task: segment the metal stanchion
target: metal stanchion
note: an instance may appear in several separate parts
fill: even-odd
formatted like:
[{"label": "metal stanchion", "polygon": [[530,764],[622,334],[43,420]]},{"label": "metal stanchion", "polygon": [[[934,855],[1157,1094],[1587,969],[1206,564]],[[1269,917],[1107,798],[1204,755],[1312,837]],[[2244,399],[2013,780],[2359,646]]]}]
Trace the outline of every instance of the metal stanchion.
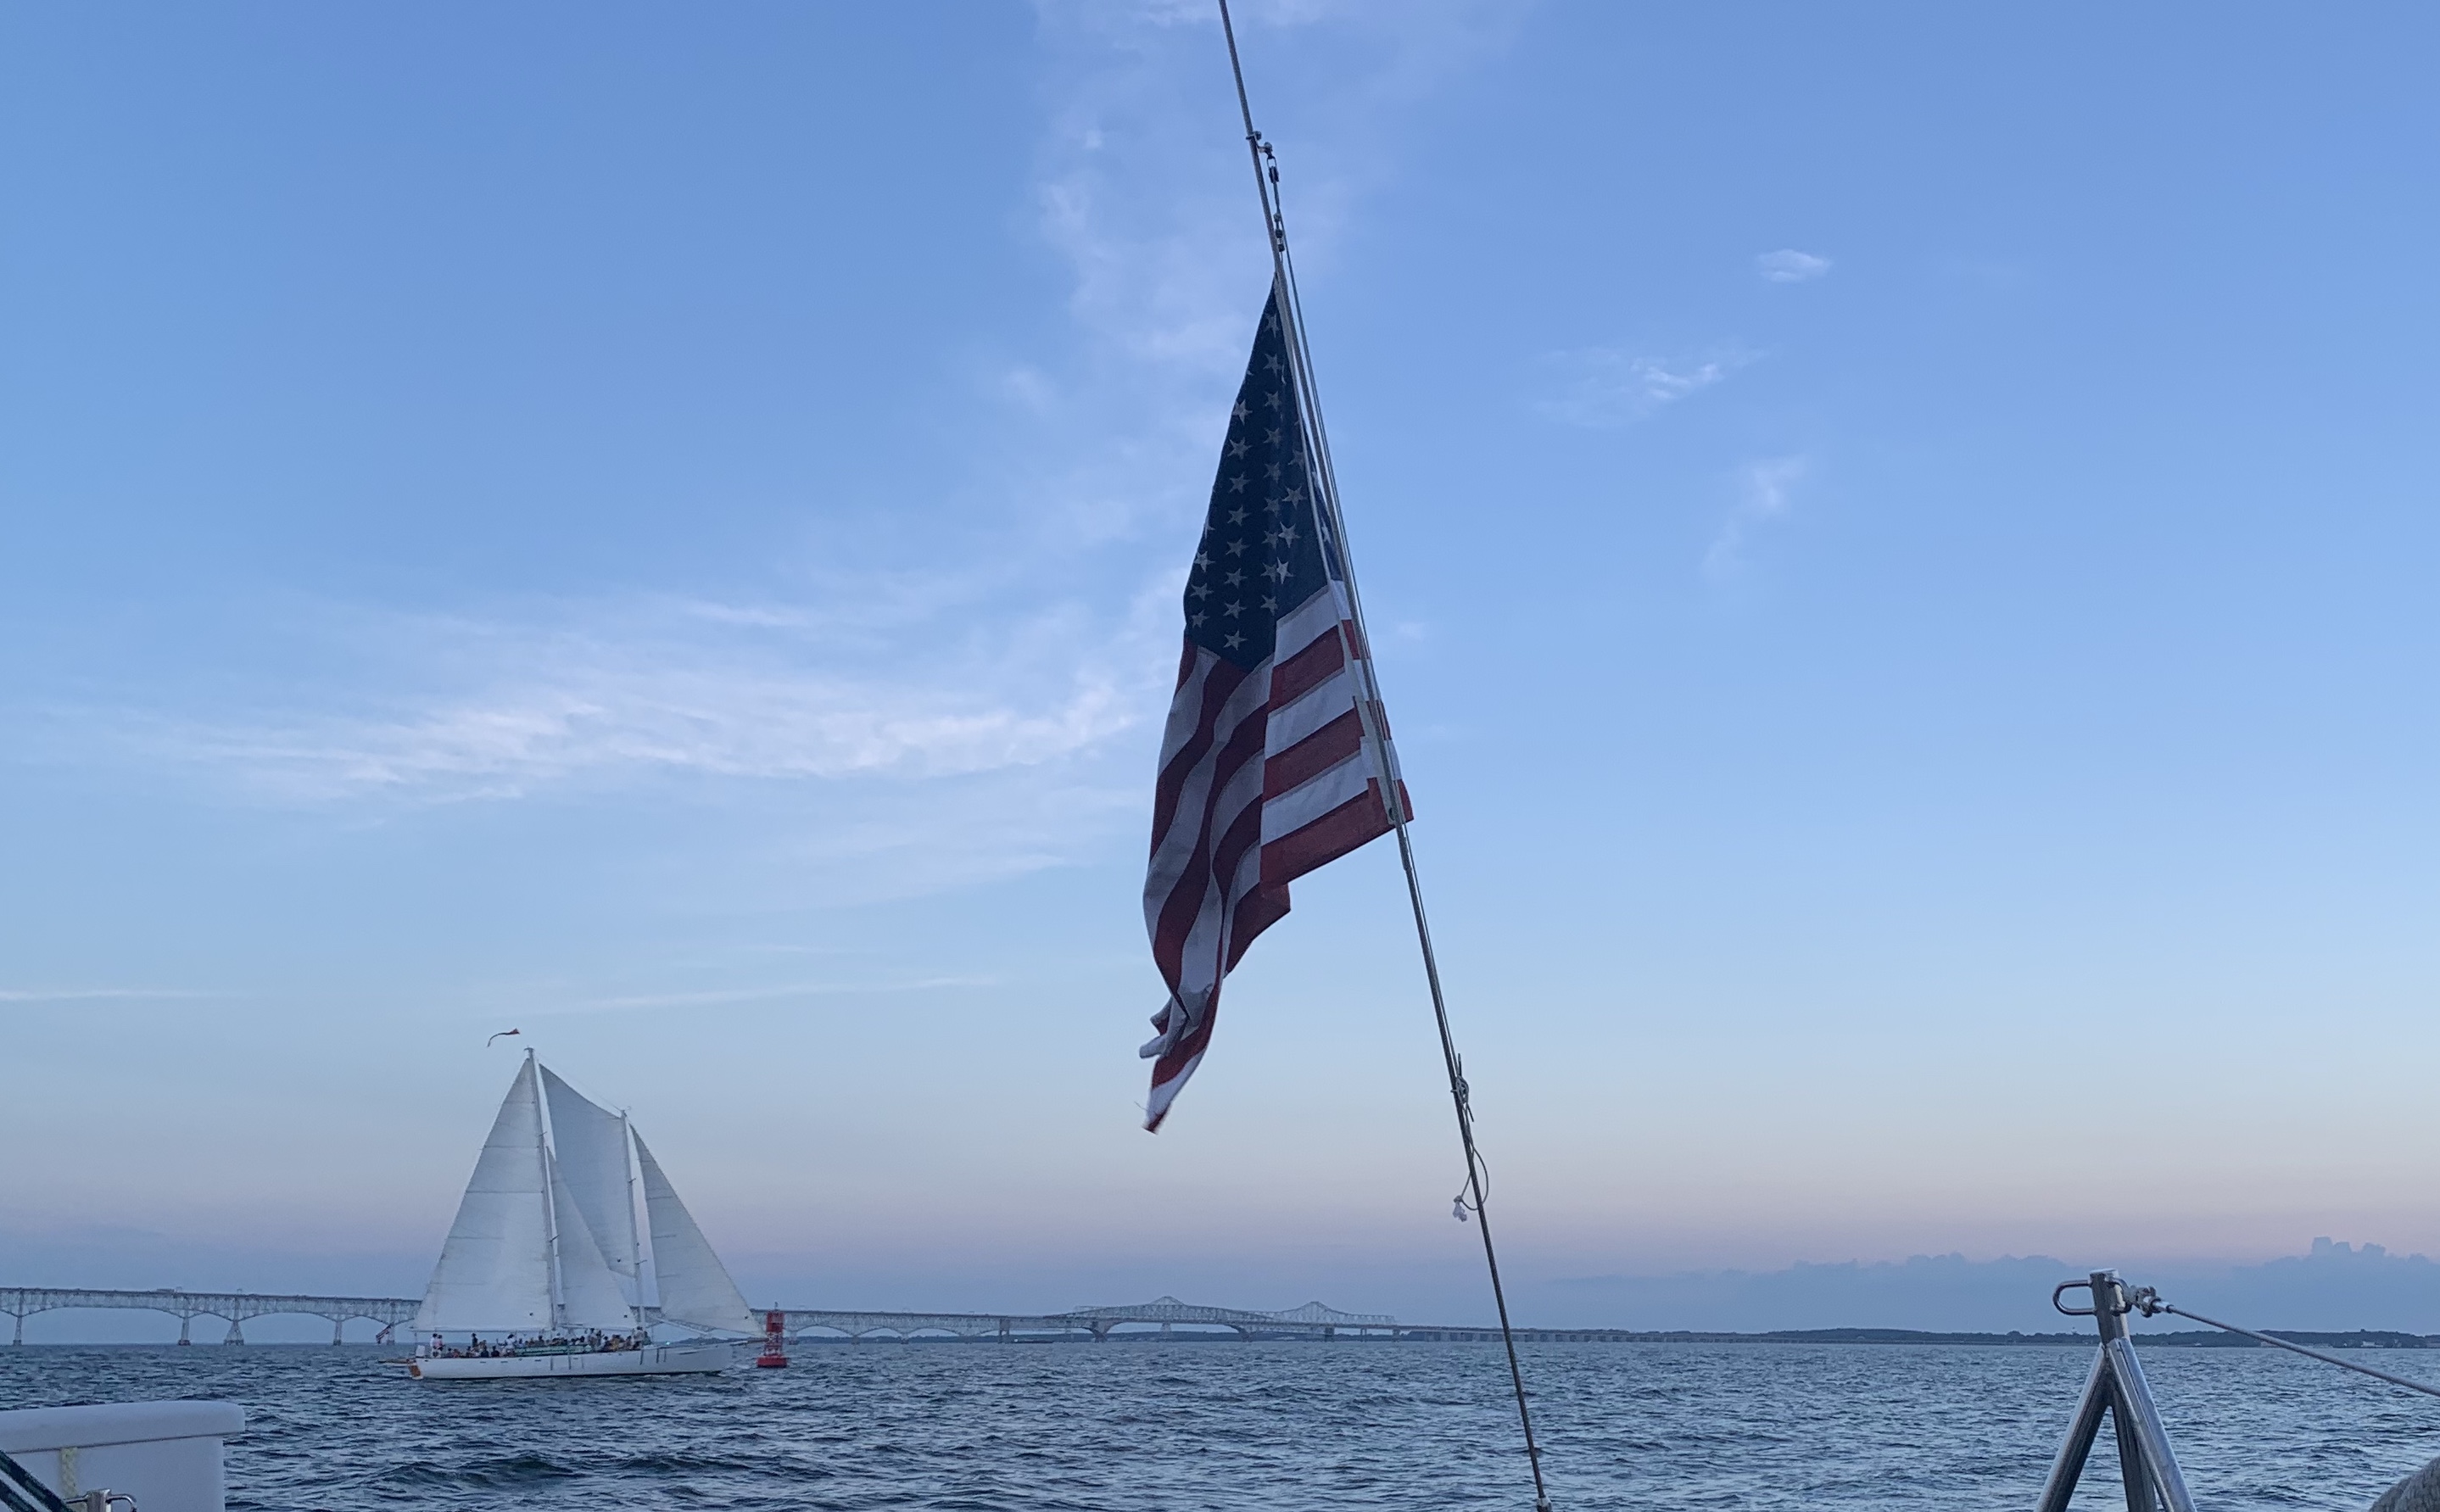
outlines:
[{"label": "metal stanchion", "polygon": [[[2064,1314],[2094,1317],[2101,1343],[2072,1426],[2055,1459],[2037,1505],[2037,1512],[2066,1512],[2106,1413],[2111,1419],[2116,1437],[2127,1512],[2196,1512],[2124,1323],[2133,1305],[2126,1288],[2114,1270],[2098,1270],[2084,1281],[2064,1283],[2054,1290],[2053,1305]],[[2067,1291],[2086,1287],[2093,1302],[2090,1308],[2068,1307],[2060,1300]]]}]

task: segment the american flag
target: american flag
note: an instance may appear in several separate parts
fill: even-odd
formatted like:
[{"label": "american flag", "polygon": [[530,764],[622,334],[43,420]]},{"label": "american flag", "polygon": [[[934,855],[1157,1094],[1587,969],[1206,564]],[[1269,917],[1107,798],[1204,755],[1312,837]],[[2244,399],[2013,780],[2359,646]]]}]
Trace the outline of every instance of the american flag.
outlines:
[{"label": "american flag", "polygon": [[[1186,586],[1183,657],[1160,753],[1144,908],[1155,961],[1171,993],[1140,1054],[1154,1061],[1145,1128],[1156,1129],[1209,1047],[1223,980],[1264,929],[1290,911],[1289,882],[1391,829],[1378,773],[1395,764],[1369,748],[1359,703],[1370,684],[1356,663],[1366,655],[1354,619],[1343,557],[1322,528],[1283,315],[1283,295],[1275,283],[1235,402],[1200,544]],[[1375,702],[1372,724],[1386,748],[1387,725]]]}]

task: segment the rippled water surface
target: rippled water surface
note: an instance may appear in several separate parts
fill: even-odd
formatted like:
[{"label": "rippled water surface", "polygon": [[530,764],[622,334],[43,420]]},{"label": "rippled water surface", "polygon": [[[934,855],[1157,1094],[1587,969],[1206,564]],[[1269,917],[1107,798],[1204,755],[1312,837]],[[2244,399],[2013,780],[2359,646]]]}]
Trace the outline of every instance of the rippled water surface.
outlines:
[{"label": "rippled water surface", "polygon": [[[231,1508],[581,1507],[1075,1509],[1531,1507],[1497,1348],[1479,1344],[1117,1343],[805,1346],[790,1370],[636,1380],[416,1383],[363,1347],[0,1348],[0,1407],[185,1396],[234,1399],[247,1407],[249,1431],[228,1447]],[[1597,1508],[2030,1507],[2089,1366],[2087,1351],[2046,1347],[1584,1344],[1534,1345],[1526,1358],[1561,1512]],[[2382,1487],[2440,1451],[2440,1405],[2273,1351],[2153,1348],[2144,1358],[2190,1483],[2204,1509],[2365,1508]],[[2077,1506],[2121,1506],[2106,1433]],[[2389,1354],[2378,1363],[2412,1370],[2422,1358]]]}]

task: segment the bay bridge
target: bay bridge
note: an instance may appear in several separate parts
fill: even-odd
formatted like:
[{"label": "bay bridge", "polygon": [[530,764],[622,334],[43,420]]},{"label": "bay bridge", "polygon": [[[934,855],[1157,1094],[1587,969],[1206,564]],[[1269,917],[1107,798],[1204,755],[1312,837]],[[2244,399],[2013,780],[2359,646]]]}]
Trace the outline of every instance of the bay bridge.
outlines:
[{"label": "bay bridge", "polygon": [[368,1319],[380,1324],[379,1340],[387,1341],[395,1328],[411,1322],[419,1304],[411,1299],[185,1291],[166,1287],[150,1291],[33,1287],[0,1287],[0,1310],[14,1317],[12,1344],[23,1345],[25,1318],[45,1311],[82,1308],[153,1310],[176,1316],[180,1321],[179,1344],[189,1344],[192,1321],[201,1316],[227,1322],[224,1343],[243,1344],[242,1323],[250,1318],[278,1315],[320,1316],[333,1323],[333,1344],[339,1343],[345,1323],[352,1319]]},{"label": "bay bridge", "polygon": [[780,1308],[788,1335],[806,1338],[818,1331],[857,1341],[876,1334],[906,1339],[928,1335],[1001,1340],[1088,1337],[1099,1341],[1124,1325],[1157,1325],[1163,1334],[1180,1327],[1232,1331],[1239,1339],[1365,1337],[1376,1334],[1397,1337],[1402,1327],[1392,1315],[1344,1313],[1315,1301],[1294,1309],[1266,1312],[1188,1304],[1167,1295],[1151,1302],[1127,1305],[1085,1307],[1055,1314],[922,1313]]},{"label": "bay bridge", "polygon": [[[795,1339],[886,1337],[903,1341],[926,1337],[1008,1341],[1103,1340],[1123,1327],[1156,1327],[1165,1336],[1181,1327],[1201,1332],[1229,1331],[1241,1340],[1370,1338],[1439,1342],[1498,1341],[1495,1326],[1403,1323],[1391,1315],[1343,1312],[1315,1301],[1293,1309],[1260,1311],[1188,1304],[1166,1294],[1146,1304],[1084,1307],[1050,1314],[941,1312],[783,1308],[756,1310],[759,1318],[780,1312],[786,1335]],[[347,1322],[363,1318],[379,1325],[376,1342],[387,1342],[411,1323],[419,1305],[417,1299],[221,1292],[0,1287],[0,1312],[15,1320],[11,1343],[23,1345],[25,1319],[45,1311],[84,1308],[153,1310],[180,1319],[179,1344],[190,1344],[193,1319],[211,1318],[228,1323],[222,1343],[243,1344],[243,1321],[277,1315],[316,1316],[332,1321],[335,1345]],[[1690,1338],[1613,1328],[1518,1328],[1513,1330],[1519,1342],[1638,1342]]]},{"label": "bay bridge", "polygon": [[[929,1312],[780,1308],[786,1333],[798,1337],[833,1336],[857,1341],[875,1335],[908,1340],[926,1336],[978,1340],[1103,1339],[1124,1326],[1230,1331],[1242,1340],[1399,1336],[1409,1331],[1390,1315],[1343,1312],[1316,1302],[1292,1309],[1266,1312],[1190,1304],[1164,1295],[1147,1304],[1080,1308],[1053,1314]],[[362,1318],[379,1324],[378,1342],[412,1323],[417,1299],[188,1291],[0,1287],[0,1311],[14,1318],[12,1343],[23,1345],[25,1319],[46,1311],[85,1308],[154,1310],[180,1319],[179,1344],[190,1344],[193,1319],[209,1318],[228,1323],[223,1343],[243,1344],[243,1321],[276,1315],[317,1316],[332,1321],[335,1345],[347,1322]]]}]

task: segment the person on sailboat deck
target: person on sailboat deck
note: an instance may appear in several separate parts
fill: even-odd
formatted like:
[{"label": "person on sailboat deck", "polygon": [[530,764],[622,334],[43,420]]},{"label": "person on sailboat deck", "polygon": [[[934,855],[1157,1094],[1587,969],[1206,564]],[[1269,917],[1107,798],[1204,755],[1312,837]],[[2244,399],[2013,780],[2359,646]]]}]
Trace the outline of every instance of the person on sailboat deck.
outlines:
[{"label": "person on sailboat deck", "polygon": [[440,1359],[492,1359],[516,1355],[530,1350],[569,1350],[595,1353],[617,1353],[640,1351],[652,1342],[643,1331],[609,1335],[596,1329],[572,1338],[511,1335],[497,1341],[486,1341],[475,1336],[464,1346],[451,1346],[440,1334],[434,1334],[427,1357]]}]

